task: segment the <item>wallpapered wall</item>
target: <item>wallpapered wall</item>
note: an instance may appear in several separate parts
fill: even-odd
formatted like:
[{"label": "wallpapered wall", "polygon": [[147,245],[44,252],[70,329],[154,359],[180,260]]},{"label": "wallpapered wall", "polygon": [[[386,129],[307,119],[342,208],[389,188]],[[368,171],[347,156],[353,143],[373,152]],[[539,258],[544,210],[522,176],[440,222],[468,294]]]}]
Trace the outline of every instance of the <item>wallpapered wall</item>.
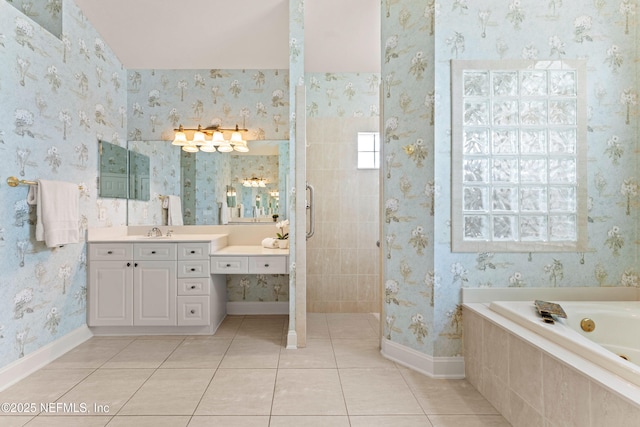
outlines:
[{"label": "wallpapered wall", "polygon": [[7,0],[8,3],[12,5],[34,21],[36,22],[58,38],[62,35],[62,0],[48,0],[44,1],[22,0]]},{"label": "wallpapered wall", "polygon": [[[64,31],[61,38],[56,37],[4,1],[0,2],[0,155],[4,158],[0,186],[0,267],[3,272],[0,283],[0,367],[5,365],[85,324],[86,266],[85,243],[71,244],[51,250],[34,239],[35,212],[26,204],[27,186],[8,187],[4,180],[11,174],[27,180],[44,179],[68,181],[84,185],[80,193],[81,237],[88,227],[126,224],[125,204],[117,199],[97,199],[98,138],[120,145],[126,145],[126,75],[120,63],[72,1],[63,1]],[[104,212],[104,220],[97,220],[100,209]]]},{"label": "wallpapered wall", "polygon": [[[173,130],[181,124],[188,128],[217,125],[227,128],[237,125],[249,129],[245,136],[251,149],[251,140],[284,140],[289,138],[288,117],[289,105],[288,70],[128,70],[128,84],[129,144],[137,151],[150,155],[152,172],[151,198],[149,202],[130,201],[129,224],[161,224],[160,195],[175,194],[184,198],[184,224],[195,224],[203,217],[211,224],[218,224],[217,203],[232,178],[241,172],[223,158],[233,153],[200,153],[181,159],[180,149],[171,145]],[[228,282],[229,301],[287,301],[288,286],[282,286],[282,278],[275,275],[249,275],[230,278]],[[186,177],[184,192],[174,184],[180,182],[181,173]],[[288,159],[288,148],[282,150],[283,159]],[[274,238],[277,231],[274,225]]]},{"label": "wallpapered wall", "polygon": [[[385,336],[394,341],[434,356],[453,356],[461,353],[460,287],[638,286],[637,247],[638,184],[637,159],[637,74],[638,46],[636,2],[598,0],[586,3],[553,1],[545,3],[489,0],[474,2],[459,0],[444,4],[427,1],[386,0],[383,4],[383,60],[385,148],[386,266]],[[450,59],[525,59],[558,59],[583,58],[587,60],[588,133],[589,253],[485,253],[467,254],[450,252]],[[426,242],[435,248],[419,254],[419,247]]]}]

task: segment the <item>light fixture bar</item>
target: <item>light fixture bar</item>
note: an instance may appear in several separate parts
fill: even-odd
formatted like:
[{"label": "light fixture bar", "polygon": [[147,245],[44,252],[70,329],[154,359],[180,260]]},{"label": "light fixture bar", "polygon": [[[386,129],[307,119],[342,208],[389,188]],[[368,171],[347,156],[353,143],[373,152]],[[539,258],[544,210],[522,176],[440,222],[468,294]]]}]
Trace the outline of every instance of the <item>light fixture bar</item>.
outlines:
[{"label": "light fixture bar", "polygon": [[[242,137],[241,132],[248,132],[247,128],[239,128],[237,123],[234,128],[223,128],[218,125],[215,125],[204,128],[200,125],[196,128],[184,128],[181,123],[178,129],[174,128],[175,136],[171,144],[182,147],[183,151],[195,153],[199,151],[210,152],[229,152],[233,151],[244,152],[248,152],[247,142]],[[230,140],[224,139],[223,131],[231,131],[232,135]],[[193,132],[193,139],[188,141],[185,131],[189,131]],[[211,140],[204,139],[206,134],[212,136]]]},{"label": "light fixture bar", "polygon": [[244,128],[240,128],[237,124],[234,128],[223,128],[218,125],[211,126],[204,128],[199,125],[197,128],[186,128],[181,125],[177,128],[173,128],[174,132],[195,131],[199,131],[211,136],[214,132],[218,131],[223,132],[223,131],[244,132],[248,132],[248,129]]}]

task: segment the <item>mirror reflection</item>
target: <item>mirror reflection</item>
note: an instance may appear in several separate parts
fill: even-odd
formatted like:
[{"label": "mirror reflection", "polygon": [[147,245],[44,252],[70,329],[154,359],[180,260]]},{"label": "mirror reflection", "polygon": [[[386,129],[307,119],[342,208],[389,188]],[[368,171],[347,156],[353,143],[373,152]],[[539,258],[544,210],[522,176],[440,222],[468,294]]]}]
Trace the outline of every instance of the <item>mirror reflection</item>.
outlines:
[{"label": "mirror reflection", "polygon": [[129,151],[129,199],[149,201],[150,197],[150,161],[148,156],[133,151]]},{"label": "mirror reflection", "polygon": [[128,150],[124,147],[119,146],[105,141],[99,141],[99,157],[100,161],[99,168],[99,196],[107,198],[127,198],[128,184],[128,174],[127,170]]},{"label": "mirror reflection", "polygon": [[[247,153],[209,153],[205,152],[187,153],[172,145],[170,141],[129,141],[129,150],[144,154],[149,157],[149,201],[129,200],[127,207],[127,225],[164,225],[164,213],[161,196],[180,196],[184,225],[250,224],[274,221],[274,214],[280,220],[286,219],[286,197],[288,185],[289,149],[287,140],[259,140],[247,141],[251,150]],[[256,178],[257,187],[253,186],[252,178]],[[243,185],[247,180],[251,186]],[[262,178],[264,186],[259,185]]]},{"label": "mirror reflection", "polygon": [[250,141],[251,150],[247,153],[181,153],[182,202],[185,224],[196,225],[271,222],[276,218],[286,218],[283,205],[280,201],[280,194],[286,191],[286,176],[288,169],[288,146],[286,141]]}]

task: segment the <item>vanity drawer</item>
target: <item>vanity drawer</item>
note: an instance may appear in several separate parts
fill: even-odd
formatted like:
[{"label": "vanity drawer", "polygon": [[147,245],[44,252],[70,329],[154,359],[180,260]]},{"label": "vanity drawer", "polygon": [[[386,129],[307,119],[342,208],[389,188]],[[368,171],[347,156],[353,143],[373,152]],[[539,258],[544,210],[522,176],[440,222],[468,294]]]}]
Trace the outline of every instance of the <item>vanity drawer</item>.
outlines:
[{"label": "vanity drawer", "polygon": [[178,279],[178,292],[177,290],[179,296],[198,295],[210,295],[210,277],[202,278],[182,278]]},{"label": "vanity drawer", "polygon": [[223,257],[213,256],[211,259],[211,274],[245,274],[249,272],[248,265],[248,258],[241,256],[233,256]]},{"label": "vanity drawer", "polygon": [[175,243],[136,243],[134,246],[134,260],[176,260],[177,250]]},{"label": "vanity drawer", "polygon": [[287,269],[286,256],[257,256],[255,257],[249,257],[249,273],[254,274],[287,274]]},{"label": "vanity drawer", "polygon": [[132,244],[126,243],[91,243],[89,246],[89,260],[131,260],[133,256],[133,249]]},{"label": "vanity drawer", "polygon": [[209,255],[209,243],[203,242],[196,243],[178,243],[178,260],[201,259],[208,259]]},{"label": "vanity drawer", "polygon": [[177,322],[178,326],[204,326],[210,324],[210,297],[206,296],[179,296],[177,299]]},{"label": "vanity drawer", "polygon": [[209,260],[190,260],[188,261],[178,261],[178,278],[185,278],[194,277],[207,278],[210,276],[209,265]]}]

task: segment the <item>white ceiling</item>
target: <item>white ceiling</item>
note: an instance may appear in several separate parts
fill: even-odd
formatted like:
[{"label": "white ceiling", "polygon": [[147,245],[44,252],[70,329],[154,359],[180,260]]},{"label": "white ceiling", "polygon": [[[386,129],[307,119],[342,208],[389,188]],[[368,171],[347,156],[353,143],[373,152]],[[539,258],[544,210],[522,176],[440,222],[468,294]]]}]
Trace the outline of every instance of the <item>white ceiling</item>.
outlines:
[{"label": "white ceiling", "polygon": [[[289,0],[74,0],[127,69],[287,69],[288,65]],[[305,72],[380,72],[380,0],[305,0]]]}]

